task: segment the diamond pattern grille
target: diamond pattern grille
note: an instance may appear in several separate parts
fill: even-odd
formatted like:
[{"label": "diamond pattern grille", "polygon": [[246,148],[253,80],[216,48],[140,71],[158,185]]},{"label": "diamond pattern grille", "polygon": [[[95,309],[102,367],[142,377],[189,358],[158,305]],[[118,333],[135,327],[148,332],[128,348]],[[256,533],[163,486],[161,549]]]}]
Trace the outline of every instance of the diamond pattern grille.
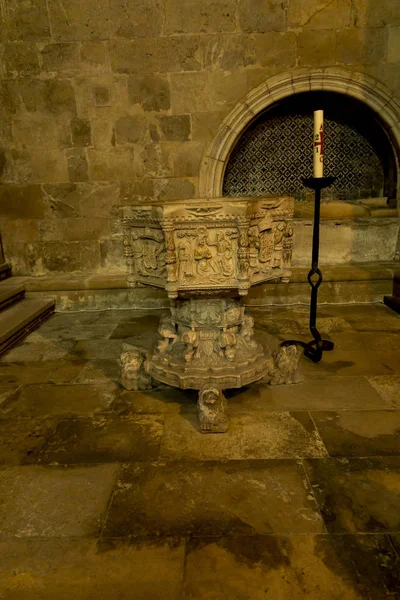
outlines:
[{"label": "diamond pattern grille", "polygon": [[[312,176],[313,162],[312,140],[313,132],[313,117],[309,115],[294,114],[281,117],[259,120],[244,133],[232,153],[226,168],[223,189],[223,196],[242,196],[291,195],[299,200],[304,199],[306,191],[301,182],[301,178]],[[324,174],[336,176],[336,183],[322,192],[324,197],[347,200],[383,195],[384,174],[380,160],[370,142],[355,129],[345,123],[325,118],[325,138],[326,142]]]}]

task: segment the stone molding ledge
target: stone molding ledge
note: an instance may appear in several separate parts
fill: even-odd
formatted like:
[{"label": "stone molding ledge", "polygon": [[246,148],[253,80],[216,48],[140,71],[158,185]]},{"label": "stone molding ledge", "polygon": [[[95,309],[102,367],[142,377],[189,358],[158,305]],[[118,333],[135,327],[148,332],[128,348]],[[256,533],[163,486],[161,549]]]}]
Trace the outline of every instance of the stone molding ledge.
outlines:
[{"label": "stone molding ledge", "polygon": [[[390,208],[387,204],[387,198],[372,198],[361,200],[357,202],[350,202],[339,200],[322,200],[321,205],[321,220],[340,219],[356,219],[363,218],[371,220],[371,219],[390,218],[395,220],[399,218],[400,212],[398,208]],[[314,210],[314,200],[305,200],[307,201],[295,202],[294,215],[295,218],[313,218]]]},{"label": "stone molding ledge", "polygon": [[[13,277],[13,282],[25,285],[27,297],[47,297],[56,299],[56,311],[80,311],[120,309],[169,309],[169,301],[164,290],[146,286],[129,289],[125,273],[94,274],[82,273],[78,274],[37,277],[27,276]],[[394,273],[399,270],[399,261],[331,266],[323,266],[324,281],[320,291],[320,303],[359,303],[382,302],[384,295],[392,293]],[[310,289],[307,279],[308,267],[293,267],[290,283],[268,283],[254,286],[245,304],[264,306],[309,303]]]},{"label": "stone molding ledge", "polygon": [[[13,284],[23,284],[27,292],[69,291],[90,290],[125,289],[129,289],[125,273],[93,274],[82,273],[80,274],[39,276],[13,276]],[[324,266],[324,281],[340,281],[347,280],[364,281],[374,279],[385,279],[392,278],[399,269],[399,261],[388,261],[386,262],[373,262],[353,264]],[[290,283],[296,283],[307,282],[308,267],[293,267],[293,270]],[[159,289],[139,284],[137,289],[149,289],[159,292]],[[167,298],[166,293],[162,294]]]}]

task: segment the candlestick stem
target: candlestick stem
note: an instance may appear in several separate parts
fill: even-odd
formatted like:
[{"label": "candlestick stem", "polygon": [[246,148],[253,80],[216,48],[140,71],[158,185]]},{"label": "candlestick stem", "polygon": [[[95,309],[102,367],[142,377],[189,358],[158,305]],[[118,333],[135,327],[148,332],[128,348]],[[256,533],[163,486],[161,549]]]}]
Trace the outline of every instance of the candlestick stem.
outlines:
[{"label": "candlestick stem", "polygon": [[320,234],[320,212],[321,190],[329,186],[335,181],[334,177],[314,177],[303,179],[303,184],[307,187],[314,190],[314,214],[313,231],[311,269],[308,274],[308,281],[311,287],[309,328],[314,339],[307,343],[301,341],[291,340],[287,340],[280,345],[287,346],[295,344],[304,347],[304,354],[314,362],[316,363],[320,361],[324,351],[329,351],[334,349],[334,343],[328,340],[323,339],[317,327],[317,317],[318,291],[323,279],[322,274],[318,266],[319,260]]},{"label": "candlestick stem", "polygon": [[316,178],[311,178],[303,179],[303,184],[307,187],[314,190],[314,215],[313,230],[312,253],[312,262],[311,269],[308,274],[308,280],[311,287],[310,316],[309,325],[310,331],[315,339],[305,345],[305,349],[304,354],[314,362],[318,362],[322,359],[323,351],[328,351],[334,348],[334,343],[328,340],[323,340],[318,330],[316,322],[317,318],[318,291],[323,279],[322,274],[318,266],[319,260],[320,234],[320,214],[321,190],[331,185],[335,179],[334,177],[328,177]]}]

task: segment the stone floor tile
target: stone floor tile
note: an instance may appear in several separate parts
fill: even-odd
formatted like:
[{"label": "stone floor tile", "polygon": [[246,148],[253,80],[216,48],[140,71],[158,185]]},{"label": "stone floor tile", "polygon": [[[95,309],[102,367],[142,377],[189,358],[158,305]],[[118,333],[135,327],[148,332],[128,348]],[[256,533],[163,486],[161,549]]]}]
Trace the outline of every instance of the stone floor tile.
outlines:
[{"label": "stone floor tile", "polygon": [[373,376],[367,378],[369,382],[377,391],[384,400],[387,408],[400,408],[400,375],[384,375],[382,376]]},{"label": "stone floor tile", "polygon": [[[281,334],[297,334],[310,336],[309,323],[309,316],[300,316],[292,315],[292,318],[286,319],[279,317],[273,320],[277,332]],[[340,317],[324,317],[320,315],[318,317],[318,330],[325,335],[333,335],[338,332],[346,331],[350,332],[354,331],[351,325],[344,319]]]},{"label": "stone floor tile", "polygon": [[241,436],[243,429],[238,420],[231,417],[228,431],[224,433],[202,434],[199,429],[197,412],[188,410],[180,414],[166,414],[164,422],[165,432],[161,444],[160,456],[168,460],[239,460],[243,458],[242,440]]},{"label": "stone floor tile", "polygon": [[337,315],[343,317],[356,331],[400,331],[400,316],[382,304],[376,305],[365,304],[367,305],[343,305],[334,308]]},{"label": "stone floor tile", "polygon": [[[275,306],[257,309],[250,306],[247,310],[251,313],[255,320],[256,327],[262,327],[268,330],[272,333],[294,333],[310,335],[309,324],[309,307],[295,305],[286,307]],[[320,305],[318,312],[318,329],[326,335],[332,332],[351,331],[354,329],[346,319],[328,306]]]},{"label": "stone floor tile", "polygon": [[341,351],[359,351],[368,348],[369,351],[373,351],[378,353],[378,355],[387,353],[388,352],[397,352],[399,342],[400,332],[386,332],[382,335],[377,335],[377,332],[354,331],[350,332],[344,332],[333,334],[332,339],[335,344],[335,349]]},{"label": "stone floor tile", "polygon": [[116,384],[111,383],[103,385],[63,385],[35,384],[21,387],[17,393],[0,406],[0,418],[33,417],[43,417],[57,415],[92,415],[97,412],[108,410],[119,393],[119,389]]},{"label": "stone floor tile", "polygon": [[119,467],[115,465],[106,464],[97,466],[73,468],[60,468],[35,466],[7,468],[0,471],[0,538],[15,537],[81,537],[97,535],[101,528]]},{"label": "stone floor tile", "polygon": [[309,314],[309,309],[307,306],[299,304],[291,304],[289,305],[278,305],[274,306],[270,305],[266,305],[261,307],[254,307],[250,305],[249,308],[251,312],[256,314],[269,316],[269,318],[274,317],[274,315],[280,316],[289,314],[304,315],[302,316]]},{"label": "stone floor tile", "polygon": [[163,540],[138,544],[110,541],[99,543],[89,539],[68,540],[62,539],[36,540],[14,540],[0,543],[0,598],[19,600],[92,600],[96,598],[103,600],[181,600],[184,559],[184,544],[178,540]]},{"label": "stone floor tile", "polygon": [[157,335],[161,314],[157,312],[156,314],[151,313],[140,315],[133,314],[131,319],[128,321],[119,322],[117,326],[114,326],[114,330],[111,336],[111,339],[141,338]]},{"label": "stone floor tile", "polygon": [[198,393],[193,390],[182,390],[168,386],[164,386],[156,390],[138,391],[122,391],[112,407],[117,414],[131,414],[133,413],[152,414],[179,413],[182,409],[196,411]]},{"label": "stone floor tile", "polygon": [[35,331],[26,338],[26,341],[30,343],[44,343],[51,340],[56,342],[74,340],[74,341],[87,340],[101,340],[109,338],[116,326],[112,324],[101,324],[97,323],[91,324],[77,324],[72,326],[67,323],[65,324],[61,322],[56,326],[46,328],[46,326]]},{"label": "stone floor tile", "polygon": [[389,534],[388,538],[389,537],[392,544],[399,557],[400,557],[400,534]]},{"label": "stone floor tile", "polygon": [[[379,353],[379,361],[383,364],[389,369],[393,372],[400,373],[400,353],[399,349],[400,347],[398,342],[397,347],[391,351],[387,351]],[[400,339],[400,332],[397,338]],[[373,375],[373,373],[370,374]]]},{"label": "stone floor tile", "polygon": [[114,339],[109,339],[107,340],[99,341],[94,340],[80,341],[76,342],[68,357],[69,359],[104,360],[111,360],[113,361],[118,360],[122,350],[122,340]]},{"label": "stone floor tile", "polygon": [[39,462],[44,464],[56,462],[61,464],[98,463],[125,462],[143,460],[153,460],[158,458],[160,443],[163,433],[163,419],[158,416],[135,416],[121,417],[99,415],[90,419],[64,419],[60,421],[53,436],[40,455]]},{"label": "stone floor tile", "polygon": [[74,346],[75,342],[73,341],[62,341],[62,342],[50,340],[45,342],[33,342],[25,341],[19,345],[16,346],[0,358],[0,364],[28,362],[39,361],[57,361],[66,357]]},{"label": "stone floor tile", "polygon": [[382,458],[352,458],[308,459],[304,461],[305,467],[328,531],[333,533],[378,532],[400,532],[400,457],[384,457]]},{"label": "stone floor tile", "polygon": [[277,320],[285,321],[286,320],[296,321],[299,319],[305,319],[309,314],[309,308],[301,305],[279,306],[272,306],[256,307],[249,305],[246,309],[254,318],[256,325],[260,325],[264,326],[268,329],[270,327],[274,328],[274,322]]},{"label": "stone floor tile", "polygon": [[114,382],[118,381],[120,373],[120,367],[118,359],[112,360],[95,360],[87,361],[84,367],[83,367],[74,383],[92,384]]},{"label": "stone floor tile", "polygon": [[339,456],[348,457],[352,456],[365,457],[390,455],[388,456],[400,455],[400,411],[374,410],[364,411],[328,412],[313,412],[312,416],[321,437],[330,456]]},{"label": "stone floor tile", "polygon": [[170,459],[209,460],[289,458],[308,457],[323,457],[327,455],[326,450],[307,412],[286,412],[234,414],[230,416],[230,423],[228,432],[223,434],[210,434],[206,435],[200,432],[196,413],[184,411],[180,414],[171,414],[165,415],[165,431],[161,446],[161,457]]},{"label": "stone floor tile", "polygon": [[0,386],[0,408],[8,398],[16,393],[20,386],[16,385],[10,385],[8,386]]},{"label": "stone floor tile", "polygon": [[383,362],[381,355],[367,348],[363,350],[347,351],[336,349],[332,351],[324,352],[322,359],[319,363],[315,363],[307,359],[303,359],[301,364],[306,377],[320,377],[324,375],[346,376],[350,375],[355,376],[366,376],[391,374],[394,370]]},{"label": "stone floor tile", "polygon": [[224,393],[227,397],[230,412],[268,411],[307,410],[334,410],[387,408],[386,403],[365,377],[361,376],[339,376],[333,377],[322,376],[318,378],[306,378],[304,382],[294,385],[273,386],[260,382],[239,390],[229,390]]},{"label": "stone floor tile", "polygon": [[76,379],[86,363],[86,360],[77,360],[73,361],[63,360],[56,360],[52,361],[44,361],[26,362],[14,364],[0,363],[0,384],[5,385],[14,384],[19,385],[23,384],[46,383],[73,383]]},{"label": "stone floor tile", "polygon": [[103,312],[99,311],[91,311],[69,312],[64,311],[53,314],[46,322],[41,325],[40,329],[44,328],[45,330],[54,329],[56,330],[60,327],[65,327],[69,326],[72,327],[83,326],[96,325],[99,321]]},{"label": "stone floor tile", "polygon": [[22,465],[36,463],[41,450],[53,434],[57,424],[56,420],[42,419],[25,419],[20,421],[0,419],[0,465]]},{"label": "stone floor tile", "polygon": [[206,539],[194,538],[189,541],[187,548],[184,595],[185,600],[248,600],[374,600],[400,597],[400,561],[385,535],[291,536],[257,536]]},{"label": "stone floor tile", "polygon": [[98,323],[112,323],[116,324],[134,322],[136,319],[144,317],[157,318],[157,322],[162,314],[168,313],[168,307],[161,309],[153,309],[149,310],[141,309],[134,309],[108,310],[99,312]]},{"label": "stone floor tile", "polygon": [[126,466],[122,469],[117,488],[112,500],[103,533],[104,537],[152,537],[193,535],[198,536],[241,535],[257,533],[316,533],[325,531],[303,470],[295,461],[232,461],[226,462],[200,462],[192,463],[185,461],[152,464],[138,463]]}]

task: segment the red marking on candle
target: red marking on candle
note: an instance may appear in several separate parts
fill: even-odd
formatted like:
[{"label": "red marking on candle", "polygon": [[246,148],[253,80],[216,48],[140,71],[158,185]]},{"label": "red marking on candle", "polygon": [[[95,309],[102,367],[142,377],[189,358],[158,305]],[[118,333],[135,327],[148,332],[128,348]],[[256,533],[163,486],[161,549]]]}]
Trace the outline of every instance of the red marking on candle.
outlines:
[{"label": "red marking on candle", "polygon": [[324,130],[323,132],[322,127],[321,125],[321,130],[319,136],[319,141],[315,141],[314,143],[316,148],[317,148],[317,154],[318,152],[318,147],[320,147],[320,154],[323,155],[324,153]]}]

